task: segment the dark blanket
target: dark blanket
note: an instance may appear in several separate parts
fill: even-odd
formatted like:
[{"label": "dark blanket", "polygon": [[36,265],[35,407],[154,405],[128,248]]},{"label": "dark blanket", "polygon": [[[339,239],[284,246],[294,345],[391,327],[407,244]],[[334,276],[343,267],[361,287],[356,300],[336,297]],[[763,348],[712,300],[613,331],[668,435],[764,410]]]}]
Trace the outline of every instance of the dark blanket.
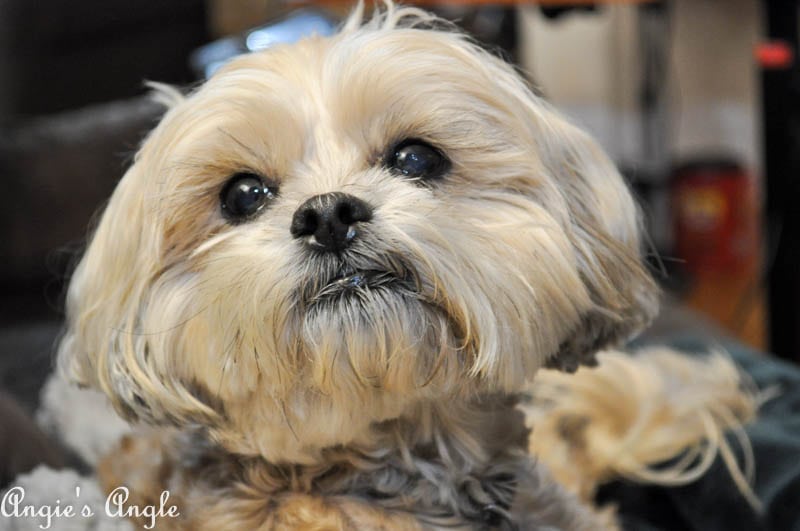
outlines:
[{"label": "dark blanket", "polygon": [[[640,531],[666,530],[719,531],[747,530],[800,531],[800,367],[781,362],[732,342],[709,343],[690,336],[672,338],[670,345],[687,352],[706,352],[711,348],[721,347],[728,351],[736,363],[747,372],[761,390],[778,385],[781,393],[763,405],[755,422],[746,428],[754,450],[756,465],[755,492],[764,505],[763,515],[757,514],[739,493],[719,458],[710,471],[695,483],[676,488],[645,487],[629,482],[617,482],[604,486],[598,494],[598,502],[618,504],[624,529]],[[739,450],[736,442],[732,441],[733,448]],[[741,451],[737,452],[741,463]]]}]

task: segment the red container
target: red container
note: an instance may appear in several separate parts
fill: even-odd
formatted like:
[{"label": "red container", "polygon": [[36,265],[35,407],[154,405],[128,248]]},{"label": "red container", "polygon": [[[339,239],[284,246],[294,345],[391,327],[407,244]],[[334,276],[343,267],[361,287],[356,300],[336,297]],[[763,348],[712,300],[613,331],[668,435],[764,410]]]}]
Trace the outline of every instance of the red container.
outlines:
[{"label": "red container", "polygon": [[677,258],[684,260],[686,270],[698,274],[706,272],[735,272],[752,265],[758,256],[758,207],[756,190],[752,177],[734,160],[722,158],[693,160],[678,167],[673,173],[671,184],[671,207],[674,224],[674,241]]}]

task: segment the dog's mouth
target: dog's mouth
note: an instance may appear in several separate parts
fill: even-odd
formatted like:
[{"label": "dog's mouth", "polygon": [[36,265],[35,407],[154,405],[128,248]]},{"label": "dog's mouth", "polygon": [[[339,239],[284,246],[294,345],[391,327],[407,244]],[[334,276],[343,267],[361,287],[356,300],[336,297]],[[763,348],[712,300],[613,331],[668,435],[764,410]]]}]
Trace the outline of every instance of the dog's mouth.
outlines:
[{"label": "dog's mouth", "polygon": [[398,282],[398,279],[391,273],[383,271],[368,270],[364,271],[350,270],[342,272],[342,274],[331,281],[326,288],[331,288],[335,290],[344,290],[360,288],[375,288],[385,286],[389,286]]},{"label": "dog's mouth", "polygon": [[306,291],[306,302],[310,305],[352,297],[366,296],[378,291],[396,291],[408,294],[416,292],[415,285],[410,275],[404,271],[398,272],[375,269],[359,269],[349,266],[341,266],[332,276],[317,283]]}]

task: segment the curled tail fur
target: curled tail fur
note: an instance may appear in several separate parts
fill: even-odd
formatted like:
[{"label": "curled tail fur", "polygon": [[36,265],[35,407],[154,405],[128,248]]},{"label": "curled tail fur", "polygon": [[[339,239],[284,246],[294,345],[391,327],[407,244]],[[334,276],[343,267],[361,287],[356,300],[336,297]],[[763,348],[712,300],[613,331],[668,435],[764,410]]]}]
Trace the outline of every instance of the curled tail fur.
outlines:
[{"label": "curled tail fur", "polygon": [[[598,355],[599,367],[583,368],[573,375],[551,370],[540,371],[521,406],[532,431],[529,446],[531,453],[547,465],[557,480],[584,500],[590,502],[599,486],[614,479],[622,478],[643,483],[673,486],[690,483],[704,474],[719,454],[744,499],[758,510],[761,504],[751,487],[754,475],[753,452],[742,426],[754,418],[764,397],[724,353],[718,352],[702,357],[692,357],[664,347],[652,347],[633,354],[617,351],[606,351]],[[738,463],[730,441],[740,445],[744,457],[743,464]],[[732,440],[726,439],[725,433],[732,433]]]}]

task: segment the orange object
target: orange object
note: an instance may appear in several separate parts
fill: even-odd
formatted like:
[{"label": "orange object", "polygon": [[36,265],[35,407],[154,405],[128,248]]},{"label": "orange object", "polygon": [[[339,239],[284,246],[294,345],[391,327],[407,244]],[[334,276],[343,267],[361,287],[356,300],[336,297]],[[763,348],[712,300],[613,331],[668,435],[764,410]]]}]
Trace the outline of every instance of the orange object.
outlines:
[{"label": "orange object", "polygon": [[696,161],[682,166],[673,174],[672,203],[676,254],[684,261],[686,269],[693,273],[718,272],[740,270],[752,261],[758,254],[758,232],[757,203],[755,188],[749,175],[737,163],[724,159]]},{"label": "orange object", "polygon": [[757,348],[765,348],[765,315],[764,296],[761,287],[761,248],[758,193],[754,178],[734,161],[725,158],[698,160],[680,167],[673,174],[671,194],[676,256],[682,261],[684,270],[690,274],[690,287],[682,301],[690,307],[710,317],[747,344]]}]

